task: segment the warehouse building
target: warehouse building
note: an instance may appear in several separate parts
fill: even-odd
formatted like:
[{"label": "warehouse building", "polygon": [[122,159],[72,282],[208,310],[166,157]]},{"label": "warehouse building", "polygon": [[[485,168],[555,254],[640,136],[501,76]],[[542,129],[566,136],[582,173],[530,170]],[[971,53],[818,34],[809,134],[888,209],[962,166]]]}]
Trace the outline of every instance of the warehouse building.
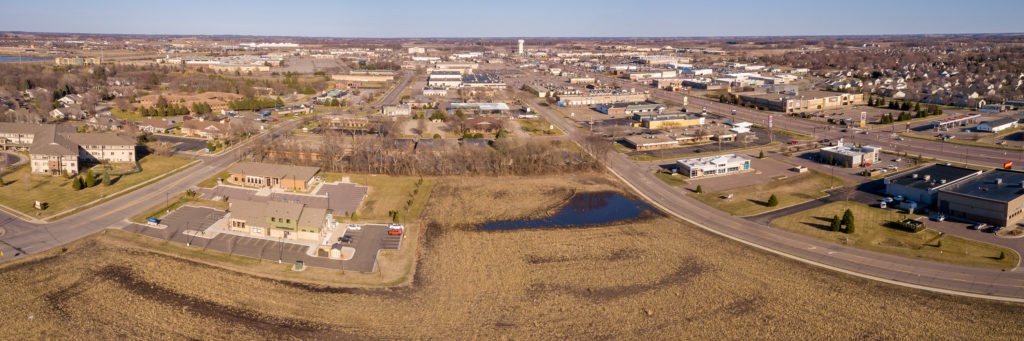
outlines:
[{"label": "warehouse building", "polygon": [[932,206],[936,201],[940,190],[978,175],[982,174],[982,171],[942,164],[934,164],[928,166],[887,177],[883,180],[885,185],[885,194],[892,196],[902,196],[907,200],[914,201],[926,207]]},{"label": "warehouse building", "polygon": [[769,110],[789,113],[841,108],[865,104],[864,98],[863,94],[855,94],[839,93],[820,91],[804,91],[797,93],[744,93],[738,94],[740,100]]},{"label": "warehouse building", "polygon": [[995,169],[940,190],[937,197],[939,212],[951,217],[990,224],[997,226],[1010,226],[1018,223],[1024,218],[1021,214],[1024,209],[1024,172],[1004,169]]}]

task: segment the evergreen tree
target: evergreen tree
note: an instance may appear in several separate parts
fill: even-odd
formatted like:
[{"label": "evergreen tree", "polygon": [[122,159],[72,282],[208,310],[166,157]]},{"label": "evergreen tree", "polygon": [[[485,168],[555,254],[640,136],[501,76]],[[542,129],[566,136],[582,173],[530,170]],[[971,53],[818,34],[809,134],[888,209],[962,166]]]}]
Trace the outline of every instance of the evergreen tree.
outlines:
[{"label": "evergreen tree", "polygon": [[772,194],[768,200],[767,202],[767,206],[770,207],[774,207],[778,205],[778,200],[775,194]]},{"label": "evergreen tree", "polygon": [[851,210],[847,209],[844,214],[840,223],[846,227],[844,231],[845,233],[850,234],[854,233],[855,227],[854,216]]},{"label": "evergreen tree", "polygon": [[111,186],[110,171],[108,170],[104,172],[104,173],[102,181],[105,186]]},{"label": "evergreen tree", "polygon": [[702,194],[703,192],[702,186],[700,185],[698,185],[695,190],[696,193],[698,194]]},{"label": "evergreen tree", "polygon": [[91,170],[87,172],[86,172],[84,176],[83,183],[83,188],[87,188],[92,187],[96,184],[96,179],[94,175]]},{"label": "evergreen tree", "polygon": [[79,176],[80,177],[75,177],[72,181],[71,185],[74,190],[81,190],[83,187],[83,183],[81,177]]},{"label": "evergreen tree", "polygon": [[763,159],[765,156],[763,151],[762,149],[759,153],[759,158]]},{"label": "evergreen tree", "polygon": [[921,112],[921,109],[920,102],[915,102],[914,109],[912,109],[916,112]]},{"label": "evergreen tree", "polygon": [[840,231],[841,227],[841,219],[837,216],[839,215],[834,215],[831,222],[830,229],[831,231],[836,232]]}]

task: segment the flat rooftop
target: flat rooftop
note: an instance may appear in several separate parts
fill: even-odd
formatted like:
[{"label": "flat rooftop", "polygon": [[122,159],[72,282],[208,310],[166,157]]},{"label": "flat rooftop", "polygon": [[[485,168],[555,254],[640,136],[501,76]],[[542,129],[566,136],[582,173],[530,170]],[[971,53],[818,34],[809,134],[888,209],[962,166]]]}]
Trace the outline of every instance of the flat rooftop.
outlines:
[{"label": "flat rooftop", "polygon": [[941,191],[975,197],[1002,202],[1008,202],[1024,195],[1024,172],[1018,171],[999,169],[995,169],[987,172],[963,182],[953,185]]},{"label": "flat rooftop", "polygon": [[780,98],[797,99],[812,100],[810,99],[822,98],[846,95],[854,95],[852,94],[814,90],[807,90],[803,91],[799,91],[796,95],[791,95],[787,93],[764,93],[752,92],[736,93],[739,95],[750,97],[767,99],[772,100],[777,100]]},{"label": "flat rooftop", "polygon": [[940,187],[946,184],[950,184],[980,173],[980,171],[961,167],[951,166],[940,164],[934,164],[921,168],[900,173],[887,178],[891,183],[913,188],[925,190]]}]

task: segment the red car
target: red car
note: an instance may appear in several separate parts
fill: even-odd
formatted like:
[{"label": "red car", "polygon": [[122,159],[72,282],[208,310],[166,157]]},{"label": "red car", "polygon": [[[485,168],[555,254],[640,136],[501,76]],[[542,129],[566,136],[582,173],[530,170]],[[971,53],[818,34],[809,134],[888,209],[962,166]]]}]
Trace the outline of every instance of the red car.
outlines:
[{"label": "red car", "polygon": [[388,231],[388,235],[400,235],[402,234],[402,230],[400,229],[389,229]]}]

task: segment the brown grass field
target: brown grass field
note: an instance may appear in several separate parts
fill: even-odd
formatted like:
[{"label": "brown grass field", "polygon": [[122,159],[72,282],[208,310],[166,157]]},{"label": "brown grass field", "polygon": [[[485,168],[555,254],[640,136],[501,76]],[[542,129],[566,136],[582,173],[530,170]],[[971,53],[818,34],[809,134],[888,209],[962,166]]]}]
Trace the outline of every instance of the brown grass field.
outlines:
[{"label": "brown grass field", "polygon": [[[430,221],[413,283],[393,288],[347,288],[343,276],[311,271],[288,277],[267,275],[233,264],[195,261],[189,254],[176,255],[173,248],[158,249],[118,231],[94,235],[51,252],[0,265],[0,337],[6,339],[354,339],[373,338],[426,339],[1022,339],[1024,332],[1017,320],[1024,306],[942,295],[883,284],[826,271],[757,251],[676,221],[660,217],[605,227],[481,232],[466,227],[487,220],[543,214],[576,191],[622,189],[620,184],[602,175],[577,175],[541,178],[438,178],[423,218]],[[308,284],[300,276],[309,274],[319,283],[328,278],[337,284]]]}]

